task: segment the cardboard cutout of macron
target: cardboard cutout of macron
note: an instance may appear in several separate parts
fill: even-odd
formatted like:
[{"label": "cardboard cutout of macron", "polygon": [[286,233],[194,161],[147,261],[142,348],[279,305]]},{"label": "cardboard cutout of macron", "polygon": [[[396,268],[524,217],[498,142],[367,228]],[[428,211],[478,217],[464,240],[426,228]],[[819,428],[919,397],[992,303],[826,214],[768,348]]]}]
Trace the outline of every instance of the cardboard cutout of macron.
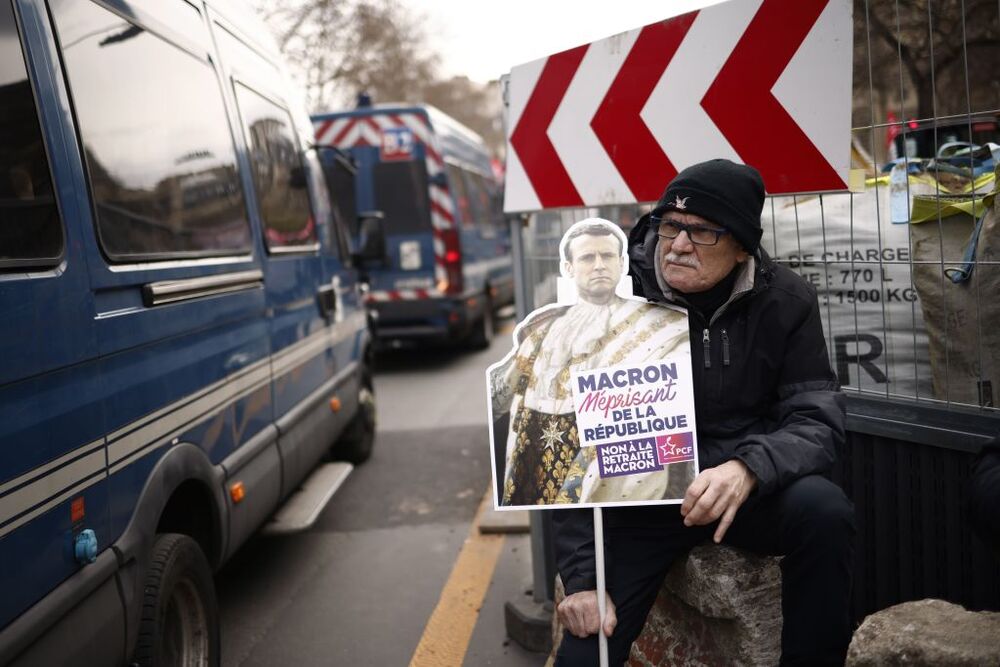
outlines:
[{"label": "cardboard cutout of macron", "polygon": [[541,509],[549,507],[592,507],[644,504],[680,504],[686,488],[697,473],[697,446],[687,314],[684,310],[648,302],[631,294],[625,234],[614,223],[596,217],[574,223],[560,242],[561,276],[557,303],[534,310],[515,328],[513,351],[487,371],[495,485],[493,502],[498,509]]}]

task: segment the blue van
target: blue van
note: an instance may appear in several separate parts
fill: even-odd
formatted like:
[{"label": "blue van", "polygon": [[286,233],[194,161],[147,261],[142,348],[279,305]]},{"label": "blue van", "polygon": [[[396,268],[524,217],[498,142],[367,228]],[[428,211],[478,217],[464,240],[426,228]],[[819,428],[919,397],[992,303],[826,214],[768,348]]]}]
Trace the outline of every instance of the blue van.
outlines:
[{"label": "blue van", "polygon": [[[356,196],[359,209],[381,212],[388,255],[368,271],[371,290],[366,301],[375,314],[376,336],[380,342],[466,341],[477,347],[487,347],[493,335],[495,309],[513,302],[513,274],[509,232],[502,213],[502,186],[494,175],[487,146],[477,134],[431,106],[374,105],[343,112],[321,114],[312,116],[317,144],[347,150],[357,167]],[[327,154],[323,165],[332,165],[334,158]],[[331,183],[335,193],[343,189]]]},{"label": "blue van", "polygon": [[318,464],[327,454],[357,463],[369,456],[374,436],[371,336],[357,277],[357,263],[386,253],[371,233],[368,247],[352,256],[345,211],[332,206],[307,116],[264,29],[242,3],[228,0],[0,0],[0,592],[0,665],[219,664],[219,618],[211,574],[260,526],[278,532],[308,525],[319,505],[302,514],[302,485],[327,500],[350,469],[350,463]]}]

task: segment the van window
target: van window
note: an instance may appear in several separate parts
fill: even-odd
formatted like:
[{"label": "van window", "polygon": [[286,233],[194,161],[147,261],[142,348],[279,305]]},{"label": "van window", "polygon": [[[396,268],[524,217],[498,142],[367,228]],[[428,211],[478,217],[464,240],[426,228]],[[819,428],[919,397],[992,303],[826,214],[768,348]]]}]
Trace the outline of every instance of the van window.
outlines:
[{"label": "van window", "polygon": [[216,74],[209,63],[94,4],[75,0],[60,0],[52,4],[84,147],[101,244],[111,259],[130,260],[245,253],[251,250],[251,238],[231,135]]},{"label": "van window", "polygon": [[462,224],[466,226],[474,226],[475,220],[470,205],[469,197],[461,169],[454,165],[448,164],[446,166],[450,188],[458,209],[458,211]]},{"label": "van window", "polygon": [[470,189],[470,193],[476,193],[472,196],[475,201],[474,207],[477,212],[477,220],[482,236],[489,238],[494,238],[502,221],[502,215],[498,215],[497,203],[500,203],[494,192],[496,188],[495,182],[491,179],[480,174],[468,172],[465,174],[473,185]]},{"label": "van window", "polygon": [[285,109],[241,84],[236,84],[237,101],[250,142],[250,158],[258,206],[264,223],[266,243],[270,250],[315,247],[317,235],[308,195],[307,180],[289,112]]},{"label": "van window", "polygon": [[51,176],[41,134],[37,112],[27,74],[11,3],[7,0],[0,0],[0,267],[53,264],[61,257],[64,242],[60,220],[54,199]]},{"label": "van window", "polygon": [[470,202],[470,206],[477,224],[481,226],[489,223],[489,198],[487,193],[481,176],[469,171],[464,171],[464,176],[467,184],[466,188]]},{"label": "van window", "polygon": [[378,209],[384,213],[386,230],[392,233],[401,234],[423,232],[431,228],[429,207],[428,178],[424,162],[420,160],[404,161],[378,162],[373,169],[373,178]]},{"label": "van window", "polygon": [[344,226],[351,238],[357,238],[360,232],[356,200],[356,170],[350,163],[349,158],[338,155],[323,163],[324,174],[328,189],[330,193],[334,219]]}]

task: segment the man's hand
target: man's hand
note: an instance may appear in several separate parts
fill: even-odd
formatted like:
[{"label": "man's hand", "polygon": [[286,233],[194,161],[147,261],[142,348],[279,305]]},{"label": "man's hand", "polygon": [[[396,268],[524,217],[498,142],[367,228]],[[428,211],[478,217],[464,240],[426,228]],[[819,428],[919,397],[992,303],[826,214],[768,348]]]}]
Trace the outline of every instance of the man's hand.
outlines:
[{"label": "man's hand", "polygon": [[[580,638],[584,638],[597,632],[599,624],[599,614],[597,593],[595,589],[574,593],[566,597],[558,606],[557,610],[560,620],[566,629],[573,635]],[[603,626],[604,634],[610,638],[617,623],[615,606],[610,597],[606,592],[606,615]]]},{"label": "man's hand", "polygon": [[743,462],[733,459],[713,468],[703,470],[688,487],[680,511],[686,526],[706,525],[722,517],[713,539],[717,543],[721,542],[726,532],[733,521],[737,511],[755,487],[757,480]]}]

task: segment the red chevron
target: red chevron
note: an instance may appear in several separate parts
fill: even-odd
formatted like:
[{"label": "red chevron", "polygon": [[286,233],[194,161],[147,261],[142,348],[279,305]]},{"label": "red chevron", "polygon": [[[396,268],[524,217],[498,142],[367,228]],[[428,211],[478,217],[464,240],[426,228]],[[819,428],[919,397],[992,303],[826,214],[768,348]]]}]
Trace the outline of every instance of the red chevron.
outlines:
[{"label": "red chevron", "polygon": [[589,46],[585,45],[550,56],[547,60],[516,127],[511,135],[510,141],[543,208],[584,205],[582,199],[571,180],[547,134],[548,127]]},{"label": "red chevron", "polygon": [[333,120],[329,119],[322,121],[320,125],[315,129],[314,133],[314,137],[320,140],[325,133],[333,123]]},{"label": "red chevron", "polygon": [[330,142],[332,145],[341,146],[348,133],[354,126],[358,119],[352,118],[344,126]]},{"label": "red chevron", "polygon": [[686,35],[699,12],[694,12],[672,19],[644,26],[590,124],[605,150],[629,187],[637,202],[658,200],[665,185],[677,173],[677,169],[659,147],[657,140],[640,117],[640,113]]},{"label": "red chevron", "polygon": [[[804,192],[843,189],[846,185],[841,178],[773,95],[771,90],[828,3],[828,0],[765,0],[700,103],[745,163],[753,165],[761,172],[768,192]],[[795,156],[791,162],[787,156]]]}]

